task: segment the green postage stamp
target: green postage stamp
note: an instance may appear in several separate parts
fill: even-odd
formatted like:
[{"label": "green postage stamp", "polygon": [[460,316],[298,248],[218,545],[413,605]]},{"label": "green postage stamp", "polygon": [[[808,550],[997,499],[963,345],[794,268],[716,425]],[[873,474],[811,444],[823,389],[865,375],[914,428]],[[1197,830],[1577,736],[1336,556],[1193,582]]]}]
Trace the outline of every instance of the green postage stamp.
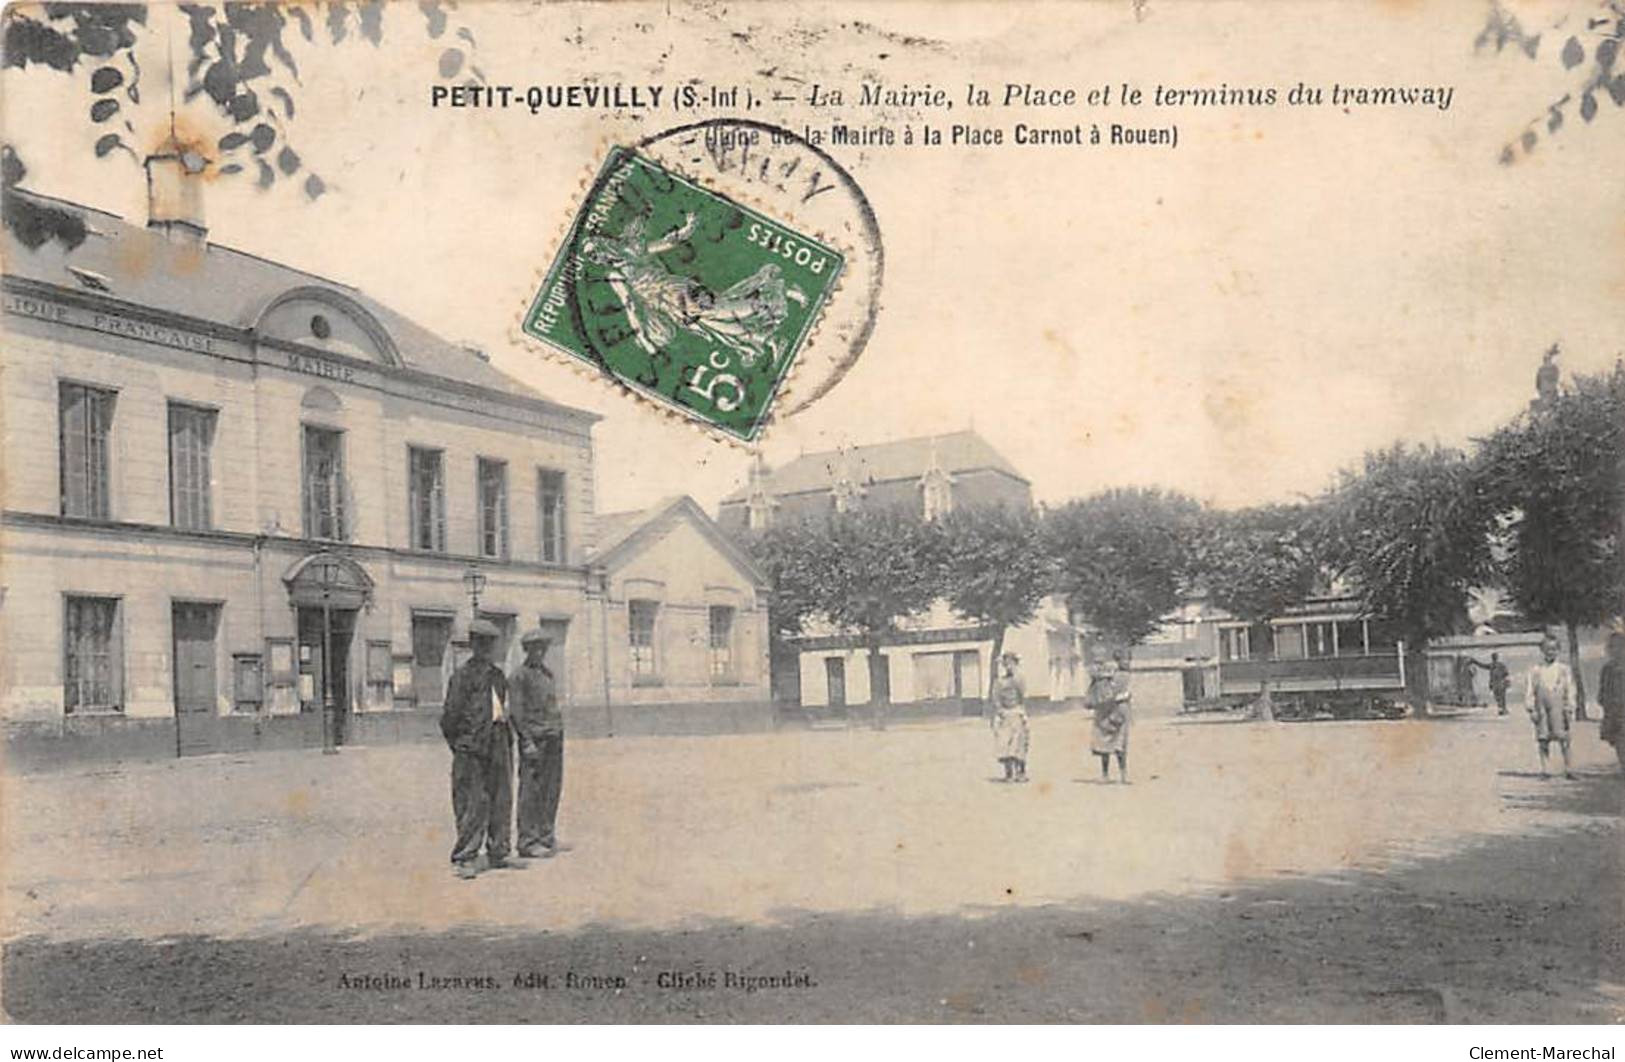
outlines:
[{"label": "green postage stamp", "polygon": [[844,263],[842,255],[826,245],[661,166],[631,150],[617,146],[598,173],[560,251],[523,318],[523,332],[602,369],[648,397],[745,441],[754,438],[767,418],[774,399],[835,285]]}]

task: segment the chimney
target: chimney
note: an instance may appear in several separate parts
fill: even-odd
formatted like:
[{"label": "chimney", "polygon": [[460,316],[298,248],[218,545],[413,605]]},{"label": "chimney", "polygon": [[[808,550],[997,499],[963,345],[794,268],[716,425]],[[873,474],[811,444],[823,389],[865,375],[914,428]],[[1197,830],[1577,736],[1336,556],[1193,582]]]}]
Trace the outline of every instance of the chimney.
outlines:
[{"label": "chimney", "polygon": [[169,139],[145,160],[148,191],[148,228],[164,232],[170,239],[201,244],[206,241],[207,229],[204,219],[202,196],[202,175],[208,161],[198,152]]}]

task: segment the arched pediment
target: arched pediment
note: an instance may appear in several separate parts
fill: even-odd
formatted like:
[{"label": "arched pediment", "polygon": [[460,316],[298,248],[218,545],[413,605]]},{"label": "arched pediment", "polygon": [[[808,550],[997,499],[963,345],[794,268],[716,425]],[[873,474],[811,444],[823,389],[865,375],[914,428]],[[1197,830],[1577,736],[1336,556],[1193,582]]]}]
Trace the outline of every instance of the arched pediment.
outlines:
[{"label": "arched pediment", "polygon": [[255,320],[254,330],[259,336],[297,344],[314,349],[397,367],[403,364],[398,349],[389,333],[372,313],[355,298],[333,289],[310,285],[291,289],[271,300]]},{"label": "arched pediment", "polygon": [[324,386],[316,385],[307,389],[301,399],[301,409],[331,413],[343,412],[343,403],[336,393]]},{"label": "arched pediment", "polygon": [[374,582],[361,565],[349,557],[330,550],[322,550],[299,559],[284,574],[283,581],[289,593],[290,603],[296,606],[319,607],[325,604],[331,608],[350,609],[366,607],[371,601]]}]

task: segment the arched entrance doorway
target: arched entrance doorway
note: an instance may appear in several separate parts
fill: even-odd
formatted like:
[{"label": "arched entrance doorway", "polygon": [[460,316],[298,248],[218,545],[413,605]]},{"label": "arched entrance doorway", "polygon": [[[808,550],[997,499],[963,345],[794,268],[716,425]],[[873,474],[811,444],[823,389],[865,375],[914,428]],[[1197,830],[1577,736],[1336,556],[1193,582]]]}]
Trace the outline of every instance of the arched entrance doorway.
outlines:
[{"label": "arched entrance doorway", "polygon": [[291,605],[296,611],[298,687],[302,710],[321,713],[324,749],[335,749],[345,741],[352,704],[351,649],[359,611],[371,604],[374,583],[363,567],[349,557],[330,549],[302,557],[283,576]]}]

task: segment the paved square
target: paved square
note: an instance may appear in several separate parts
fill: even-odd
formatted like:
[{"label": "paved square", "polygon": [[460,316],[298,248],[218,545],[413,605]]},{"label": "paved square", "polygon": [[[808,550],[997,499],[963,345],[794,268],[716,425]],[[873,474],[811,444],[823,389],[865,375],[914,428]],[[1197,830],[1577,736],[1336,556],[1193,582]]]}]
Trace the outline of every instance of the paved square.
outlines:
[{"label": "paved square", "polygon": [[[1579,728],[1577,782],[1533,778],[1534,747],[1523,719],[1290,725],[1141,723],[1134,732],[1131,786],[1099,785],[1085,760],[1086,718],[1075,712],[1035,719],[1031,785],[998,783],[987,726],[974,720],[889,729],[569,742],[561,833],[574,850],[526,869],[457,881],[449,870],[448,753],[434,745],[223,757],[9,778],[7,1008],[27,1021],[72,1012],[72,987],[41,1010],[27,1004],[46,966],[99,1007],[113,1005],[96,978],[126,978],[132,956],[97,967],[95,955],[180,947],[249,966],[259,989],[239,996],[228,978],[215,1005],[259,1019],[482,1020],[695,1020],[697,1016],[908,1019],[1175,1020],[1199,998],[1203,1020],[1268,1020],[1273,1004],[1297,1020],[1471,1020],[1598,1021],[1617,1017],[1621,983],[1619,818],[1625,786],[1592,724]],[[393,1019],[388,999],[336,991],[341,972],[385,968],[407,954],[414,969],[488,967],[500,980],[532,967],[629,979],[623,994],[481,996],[467,1018],[419,1000]],[[817,990],[716,997],[658,990],[651,955],[668,965],[807,973]],[[1073,963],[1114,987],[1097,991],[1042,972]],[[165,1005],[162,966],[144,989]],[[1414,968],[1457,963],[1443,982]],[[1277,983],[1304,986],[1297,999],[1274,999]],[[965,1006],[944,1012],[955,984]]]}]

